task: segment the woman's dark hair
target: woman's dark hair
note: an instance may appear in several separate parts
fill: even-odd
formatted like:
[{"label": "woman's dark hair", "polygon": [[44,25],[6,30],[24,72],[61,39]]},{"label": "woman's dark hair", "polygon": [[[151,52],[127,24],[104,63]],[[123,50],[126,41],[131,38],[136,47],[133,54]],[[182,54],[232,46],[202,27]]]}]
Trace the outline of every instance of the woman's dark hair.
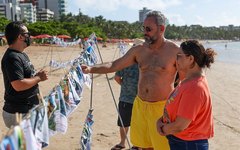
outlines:
[{"label": "woman's dark hair", "polygon": [[195,61],[201,69],[202,68],[206,68],[204,67],[210,68],[212,62],[213,64],[214,62],[214,57],[217,53],[211,48],[209,48],[205,49],[203,45],[196,40],[188,40],[184,42],[182,42],[180,46],[184,53],[188,55],[192,55],[193,56]]},{"label": "woman's dark hair", "polygon": [[24,32],[24,31],[22,27],[25,26],[22,22],[18,21],[14,21],[10,23],[6,26],[5,30],[5,34],[8,44],[9,45],[13,44],[16,40],[19,35],[20,34]]}]

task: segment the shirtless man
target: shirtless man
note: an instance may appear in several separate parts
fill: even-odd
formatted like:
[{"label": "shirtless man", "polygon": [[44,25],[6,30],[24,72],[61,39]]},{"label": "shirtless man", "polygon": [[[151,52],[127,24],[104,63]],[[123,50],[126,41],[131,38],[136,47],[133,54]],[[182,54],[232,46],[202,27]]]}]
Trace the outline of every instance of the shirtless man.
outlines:
[{"label": "shirtless man", "polygon": [[153,11],[148,13],[145,20],[144,19],[143,29],[145,41],[143,44],[132,48],[122,57],[112,62],[94,66],[87,66],[83,65],[82,69],[84,73],[108,73],[117,71],[129,66],[137,62],[139,66],[139,77],[138,92],[137,96],[134,101],[132,114],[130,135],[132,144],[143,149],[165,150],[169,150],[169,146],[166,138],[159,135],[157,131],[156,124],[158,118],[162,116],[165,103],[169,93],[173,90],[174,86],[174,81],[176,74],[176,68],[175,64],[176,60],[176,56],[179,51],[179,46],[173,43],[172,41],[165,39],[164,34],[166,27],[165,23],[166,19],[164,15],[160,12],[156,11]]}]

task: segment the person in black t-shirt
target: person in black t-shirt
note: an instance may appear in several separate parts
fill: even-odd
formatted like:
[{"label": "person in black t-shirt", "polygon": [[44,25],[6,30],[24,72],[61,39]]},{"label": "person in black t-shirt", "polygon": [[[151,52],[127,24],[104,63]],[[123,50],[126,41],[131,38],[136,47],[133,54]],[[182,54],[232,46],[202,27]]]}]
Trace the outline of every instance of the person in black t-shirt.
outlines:
[{"label": "person in black t-shirt", "polygon": [[9,46],[4,55],[1,62],[1,67],[3,75],[5,89],[4,98],[5,102],[3,108],[3,119],[7,127],[10,128],[11,126],[16,124],[16,119],[15,113],[20,113],[25,114],[35,105],[39,104],[38,95],[39,91],[38,82],[44,81],[48,79],[47,71],[41,70],[36,73],[34,68],[30,61],[28,56],[24,53],[24,49],[30,45],[30,35],[27,28],[23,23],[18,21],[15,21],[8,24],[5,29],[5,35]]}]

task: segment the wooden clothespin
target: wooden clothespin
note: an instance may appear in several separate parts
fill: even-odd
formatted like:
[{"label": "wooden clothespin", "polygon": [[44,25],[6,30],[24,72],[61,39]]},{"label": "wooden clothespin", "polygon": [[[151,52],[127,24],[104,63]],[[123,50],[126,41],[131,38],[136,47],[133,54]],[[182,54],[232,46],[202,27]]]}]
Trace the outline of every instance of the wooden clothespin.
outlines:
[{"label": "wooden clothespin", "polygon": [[39,108],[41,108],[45,106],[45,102],[41,93],[40,91],[37,95],[39,100]]},{"label": "wooden clothespin", "polygon": [[16,124],[19,125],[20,125],[20,124],[22,120],[22,114],[17,112],[16,115]]}]

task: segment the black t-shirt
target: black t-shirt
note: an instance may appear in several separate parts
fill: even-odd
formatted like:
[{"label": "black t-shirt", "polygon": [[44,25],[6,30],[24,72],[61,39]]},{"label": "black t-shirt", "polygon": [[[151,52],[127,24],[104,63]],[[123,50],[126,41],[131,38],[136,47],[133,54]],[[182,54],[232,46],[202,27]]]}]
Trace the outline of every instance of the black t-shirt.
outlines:
[{"label": "black t-shirt", "polygon": [[8,48],[4,55],[2,59],[1,66],[4,81],[5,89],[4,100],[5,98],[5,103],[3,108],[6,112],[13,113],[19,112],[20,113],[26,113],[35,105],[39,104],[39,99],[38,101],[37,94],[39,93],[38,84],[29,89],[22,91],[17,91],[12,87],[11,82],[17,80],[21,80],[25,78],[29,78],[33,77],[35,72],[33,66],[30,61],[28,57],[24,52],[20,52],[13,49]]}]

